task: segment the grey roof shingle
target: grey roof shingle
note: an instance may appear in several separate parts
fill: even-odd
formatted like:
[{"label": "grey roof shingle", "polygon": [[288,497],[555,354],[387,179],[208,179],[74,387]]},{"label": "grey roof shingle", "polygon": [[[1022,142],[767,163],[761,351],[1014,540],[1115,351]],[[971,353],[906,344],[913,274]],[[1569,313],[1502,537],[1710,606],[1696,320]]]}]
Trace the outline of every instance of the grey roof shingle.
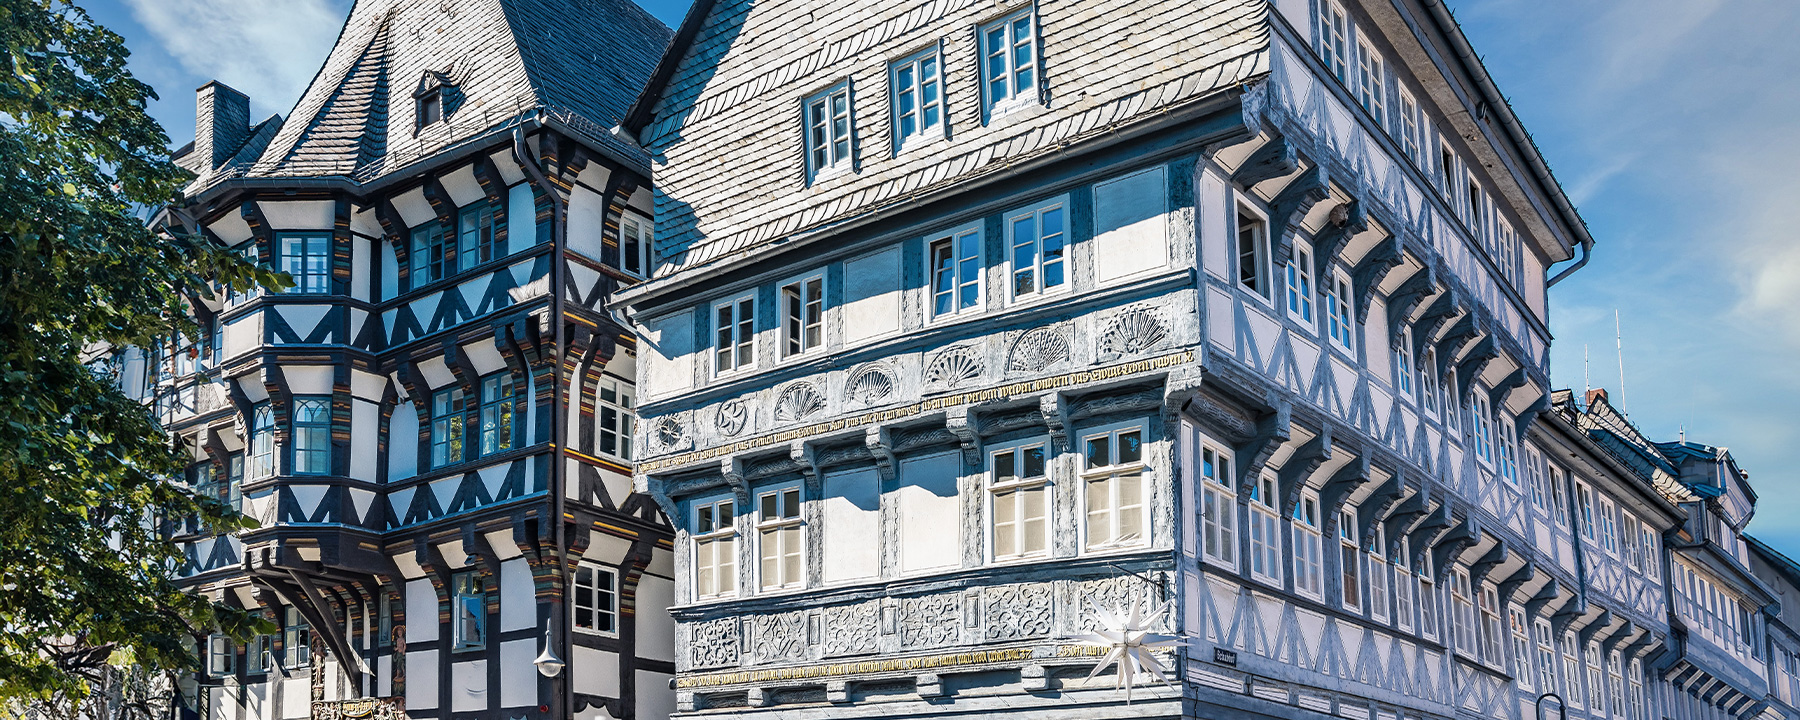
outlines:
[{"label": "grey roof shingle", "polygon": [[[649,76],[672,31],[629,0],[358,0],[320,71],[255,162],[230,174],[242,177],[348,177],[365,182],[487,132],[534,108],[594,129],[615,126]],[[429,72],[446,76],[454,86],[444,121],[418,128],[412,91]],[[636,148],[620,144],[614,150],[641,153]]]}]

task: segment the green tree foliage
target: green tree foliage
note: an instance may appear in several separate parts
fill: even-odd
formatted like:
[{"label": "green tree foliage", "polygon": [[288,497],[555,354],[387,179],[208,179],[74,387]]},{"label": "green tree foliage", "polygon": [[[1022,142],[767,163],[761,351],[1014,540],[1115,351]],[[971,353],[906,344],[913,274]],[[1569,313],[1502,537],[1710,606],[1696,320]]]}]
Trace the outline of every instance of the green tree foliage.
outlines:
[{"label": "green tree foliage", "polygon": [[123,40],[65,0],[0,0],[0,33],[7,67],[0,70],[0,707],[32,703],[48,709],[78,705],[97,683],[124,670],[159,672],[193,668],[195,637],[220,629],[242,637],[271,626],[180,588],[172,581],[182,555],[169,530],[195,516],[209,532],[245,528],[248,522],[216,501],[196,497],[181,481],[184,454],[142,403],[122,394],[108,373],[104,349],[146,344],[172,333],[198,334],[187,308],[219,284],[241,290],[281,281],[205,240],[152,232],[134,210],[160,207],[177,198],[188,174],[167,160],[167,137],[145,110],[153,91],[128,73]]}]

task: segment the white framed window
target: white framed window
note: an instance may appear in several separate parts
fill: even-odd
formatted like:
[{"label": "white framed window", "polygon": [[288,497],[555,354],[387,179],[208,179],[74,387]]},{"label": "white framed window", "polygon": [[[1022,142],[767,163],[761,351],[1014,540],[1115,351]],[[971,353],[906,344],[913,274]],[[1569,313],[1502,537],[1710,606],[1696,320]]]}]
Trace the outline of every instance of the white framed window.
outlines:
[{"label": "white framed window", "polygon": [[803,587],[805,583],[803,555],[804,541],[804,527],[801,517],[801,489],[795,484],[762,489],[757,492],[756,523],[760,587],[765,590]]},{"label": "white framed window", "polygon": [[1582,672],[1576,637],[1573,632],[1566,632],[1562,639],[1561,647],[1563,659],[1563,678],[1565,685],[1564,700],[1572,705],[1580,706],[1584,704],[1584,700],[1581,690],[1581,684]]},{"label": "white framed window", "polygon": [[[1409,567],[1408,540],[1401,536],[1393,558],[1394,614],[1397,626],[1403,631],[1411,631],[1414,626],[1415,594],[1417,582]],[[1384,528],[1385,524],[1377,525]]]},{"label": "white framed window", "polygon": [[252,406],[249,428],[249,450],[248,479],[254,480],[272,476],[276,473],[275,458],[275,426],[273,409],[267,400]]},{"label": "white framed window", "polygon": [[[1640,661],[1632,660],[1629,665],[1630,705],[1630,720],[1647,720],[1642,670]],[[1789,679],[1781,683],[1781,697],[1789,699],[1793,698],[1792,675],[1793,655],[1786,655]]]},{"label": "white framed window", "polygon": [[1234,490],[1231,469],[1232,458],[1230,454],[1207,444],[1202,444],[1200,452],[1200,471],[1202,550],[1207,561],[1236,569],[1238,533],[1237,528],[1236,494]]},{"label": "white framed window", "polygon": [[1587,688],[1586,698],[1589,709],[1595,713],[1605,713],[1605,700],[1602,669],[1602,658],[1598,642],[1590,642],[1586,648]]},{"label": "white framed window", "polygon": [[695,503],[693,507],[694,522],[692,534],[695,596],[701,599],[734,595],[737,588],[736,557],[736,541],[737,537],[734,501],[725,497]]},{"label": "white framed window", "polygon": [[1445,200],[1455,209],[1456,195],[1455,184],[1452,180],[1456,175],[1456,156],[1453,150],[1446,144],[1441,144],[1440,148],[1438,173],[1436,178],[1439,189]]},{"label": "white framed window", "polygon": [[1276,507],[1277,497],[1274,478],[1265,474],[1258,478],[1252,489],[1249,519],[1250,529],[1250,569],[1253,577],[1278,585],[1281,581],[1281,542]]},{"label": "white framed window", "polygon": [[1497,440],[1498,462],[1498,472],[1501,478],[1517,488],[1519,481],[1517,455],[1519,450],[1514,422],[1501,416],[1498,421],[1498,436]]},{"label": "white framed window", "polygon": [[1610,693],[1611,711],[1614,716],[1622,716],[1626,713],[1625,696],[1625,687],[1623,674],[1622,659],[1619,652],[1615,650],[1609,654],[1607,659],[1608,679],[1608,686]]},{"label": "white framed window", "polygon": [[1548,621],[1539,619],[1532,624],[1536,652],[1537,692],[1547,693],[1556,691],[1556,654],[1551,626]]},{"label": "white framed window", "polygon": [[1354,326],[1351,309],[1352,296],[1348,279],[1340,274],[1334,273],[1321,279],[1328,329],[1328,336],[1332,342],[1347,352],[1354,352]]},{"label": "white framed window", "polygon": [[779,290],[782,322],[782,358],[790,358],[818,349],[824,345],[825,286],[824,274],[820,273],[782,284]]},{"label": "white framed window", "polygon": [[1487,238],[1484,208],[1485,204],[1484,197],[1479,184],[1472,173],[1466,176],[1466,189],[1465,198],[1467,202],[1467,213],[1465,217],[1468,226],[1480,245],[1487,246]]},{"label": "white framed window", "polygon": [[1475,602],[1468,572],[1461,568],[1454,568],[1449,576],[1452,611],[1452,635],[1457,651],[1474,658],[1479,658],[1480,651],[1477,638]]},{"label": "white framed window", "polygon": [[623,213],[621,220],[619,269],[629,274],[639,277],[649,277],[653,269],[652,257],[653,221],[640,215],[634,210],[628,210]]},{"label": "white framed window", "polygon": [[1147,494],[1145,476],[1149,472],[1145,464],[1142,425],[1133,424],[1085,436],[1083,442],[1083,504],[1085,513],[1084,548],[1090,551],[1139,546],[1148,542]]},{"label": "white framed window", "polygon": [[1498,667],[1504,667],[1504,632],[1496,589],[1490,585],[1484,585],[1479,590],[1479,603],[1482,658],[1489,664]]},{"label": "white framed window", "polygon": [[467,408],[463,388],[454,386],[432,393],[431,412],[431,423],[429,431],[432,468],[440,468],[463,461],[466,448],[465,428]]},{"label": "white framed window", "polygon": [[1440,634],[1440,599],[1436,592],[1434,577],[1430,569],[1430,560],[1428,554],[1424,559],[1423,567],[1418,570],[1418,587],[1419,631],[1425,638],[1436,639]]},{"label": "white framed window", "polygon": [[1608,499],[1602,496],[1598,500],[1598,514],[1597,523],[1599,534],[1599,545],[1609,554],[1616,556],[1618,551],[1616,524],[1616,510],[1614,504]]},{"label": "white framed window", "polygon": [[245,645],[245,671],[247,675],[261,675],[267,673],[274,659],[272,655],[273,641],[273,636],[260,634],[251,638]]},{"label": "white framed window", "polygon": [[571,604],[573,615],[573,626],[577,631],[607,635],[616,635],[618,631],[618,577],[615,570],[586,561],[580,563],[573,578],[574,591]]},{"label": "white framed window", "polygon": [[1362,587],[1362,552],[1358,542],[1358,533],[1354,511],[1344,510],[1338,513],[1337,528],[1340,571],[1340,603],[1345,609],[1359,613],[1364,607]]},{"label": "white framed window", "polygon": [[928,272],[931,284],[931,317],[935,319],[967,312],[979,311],[983,306],[983,279],[985,267],[983,233],[978,221],[928,240],[927,249]]},{"label": "white framed window", "polygon": [[1641,561],[1639,565],[1640,570],[1646,578],[1653,582],[1660,582],[1660,554],[1658,550],[1658,536],[1654,528],[1647,524],[1642,524],[1638,529],[1640,533],[1639,554]]},{"label": "white framed window", "polygon": [[983,26],[980,33],[984,110],[988,119],[1038,101],[1038,73],[1035,8],[1028,9]]},{"label": "white framed window", "polygon": [[753,367],[755,363],[755,338],[756,302],[753,295],[746,295],[717,304],[713,306],[715,338],[715,375]]},{"label": "white framed window", "polygon": [[896,155],[907,146],[945,137],[946,118],[941,65],[941,53],[935,44],[931,49],[915,54],[890,65],[889,78],[892,96],[895,148]]},{"label": "white framed window", "polygon": [[1549,505],[1546,474],[1543,465],[1544,461],[1541,455],[1534,449],[1527,446],[1524,451],[1524,467],[1530,487],[1531,497],[1534,506],[1541,512],[1549,512]]},{"label": "white framed window", "polygon": [[1292,516],[1294,535],[1294,567],[1296,591],[1319,600],[1323,600],[1322,532],[1318,501],[1315,497],[1304,495],[1295,505]]},{"label": "white framed window", "polygon": [[1420,138],[1422,127],[1418,103],[1406,89],[1402,88],[1398,92],[1400,115],[1399,127],[1401,147],[1404,153],[1416,163],[1420,162]]},{"label": "white framed window", "polygon": [[[1390,581],[1392,571],[1385,558],[1386,548],[1385,526],[1378,521],[1374,528],[1375,537],[1370,549],[1367,563],[1368,573],[1368,604],[1371,616],[1379,622],[1387,622],[1390,614]],[[1355,522],[1355,513],[1347,513],[1351,522]]]},{"label": "white framed window", "polygon": [[1569,524],[1569,517],[1567,491],[1563,471],[1555,465],[1548,462],[1546,457],[1547,481],[1550,487],[1550,493],[1552,501],[1553,517],[1556,525],[1567,528]]},{"label": "white framed window", "polygon": [[596,431],[595,435],[596,449],[603,454],[625,460],[631,460],[633,456],[632,446],[634,411],[634,388],[632,384],[609,375],[604,375],[598,379],[595,390]]},{"label": "white framed window", "polygon": [[1260,216],[1240,205],[1236,214],[1236,257],[1238,286],[1266,300],[1272,299],[1272,281],[1270,277],[1270,249],[1267,222]]},{"label": "white framed window", "polygon": [[215,677],[225,677],[231,675],[235,672],[235,645],[229,636],[222,634],[213,634],[208,637],[206,661],[208,675]]},{"label": "white framed window", "polygon": [[278,271],[291,275],[294,284],[284,292],[295,294],[329,294],[332,269],[331,236],[327,234],[309,233],[282,233],[277,236],[278,258]]},{"label": "white framed window", "polygon": [[291,433],[294,446],[292,464],[293,474],[330,474],[332,470],[332,435],[331,398],[327,396],[295,397],[291,421]]},{"label": "white framed window", "polygon": [[1008,267],[1013,299],[1018,300],[1046,294],[1067,288],[1065,259],[1067,239],[1066,197],[1039,206],[1008,213],[1007,234],[1010,253]]},{"label": "white framed window", "polygon": [[848,82],[844,81],[806,99],[804,103],[804,134],[809,182],[850,171],[852,162],[853,132],[850,89]]},{"label": "white framed window", "polygon": [[283,667],[291,669],[310,666],[311,650],[311,638],[310,627],[296,607],[292,606],[284,606],[285,620],[282,627],[283,655]]},{"label": "white framed window", "polygon": [[1514,663],[1513,676],[1521,687],[1527,689],[1533,689],[1532,657],[1533,658],[1530,626],[1523,608],[1516,606],[1508,606],[1508,618],[1512,642],[1512,652]]},{"label": "white framed window", "polygon": [[1320,3],[1319,47],[1321,58],[1326,66],[1328,72],[1347,85],[1350,81],[1348,62],[1348,43],[1349,25],[1346,13],[1334,0],[1327,0]]},{"label": "white framed window", "polygon": [[1493,420],[1486,393],[1478,386],[1473,386],[1471,394],[1469,408],[1471,415],[1470,429],[1477,458],[1492,464],[1494,460]]},{"label": "white framed window", "polygon": [[1293,319],[1309,326],[1314,323],[1313,305],[1314,299],[1314,286],[1312,257],[1310,248],[1297,240],[1286,266],[1287,300],[1289,316]]},{"label": "white framed window", "polygon": [[485,648],[487,615],[485,589],[478,573],[474,571],[465,571],[452,574],[452,601],[451,606],[453,638],[453,650],[460,651]]},{"label": "white framed window", "polygon": [[1381,128],[1387,127],[1385,82],[1383,59],[1366,43],[1359,43],[1357,86],[1358,100]]},{"label": "white framed window", "polygon": [[1581,534],[1591,542],[1597,539],[1593,494],[1585,483],[1576,482],[1576,505],[1581,525]]},{"label": "white framed window", "polygon": [[1412,360],[1412,331],[1409,326],[1402,330],[1398,343],[1393,350],[1393,360],[1395,377],[1394,384],[1397,395],[1404,398],[1413,398],[1413,384],[1414,366]]},{"label": "white framed window", "polygon": [[[1419,393],[1422,409],[1426,413],[1439,416],[1449,425],[1448,417],[1442,412],[1442,396],[1437,370],[1435,350],[1427,348],[1420,358],[1420,367],[1418,375]],[[1409,329],[1409,346],[1411,337]]]},{"label": "white framed window", "polygon": [[991,450],[989,454],[987,498],[990,530],[989,555],[995,562],[1046,556],[1049,550],[1050,492],[1047,443],[1040,439]]}]

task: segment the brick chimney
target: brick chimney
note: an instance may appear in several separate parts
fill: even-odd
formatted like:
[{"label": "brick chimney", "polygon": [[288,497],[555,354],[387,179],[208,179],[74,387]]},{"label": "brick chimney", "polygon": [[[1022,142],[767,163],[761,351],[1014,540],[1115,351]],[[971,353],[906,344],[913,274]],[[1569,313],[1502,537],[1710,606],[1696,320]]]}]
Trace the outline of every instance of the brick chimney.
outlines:
[{"label": "brick chimney", "polygon": [[1594,388],[1587,391],[1585,398],[1586,405],[1591,408],[1597,400],[1603,403],[1607,403],[1608,399],[1607,391],[1603,388]]},{"label": "brick chimney", "polygon": [[249,100],[245,94],[213,80],[196,90],[196,130],[192,156],[198,169],[202,173],[215,170],[225,163],[242,147],[250,133]]}]

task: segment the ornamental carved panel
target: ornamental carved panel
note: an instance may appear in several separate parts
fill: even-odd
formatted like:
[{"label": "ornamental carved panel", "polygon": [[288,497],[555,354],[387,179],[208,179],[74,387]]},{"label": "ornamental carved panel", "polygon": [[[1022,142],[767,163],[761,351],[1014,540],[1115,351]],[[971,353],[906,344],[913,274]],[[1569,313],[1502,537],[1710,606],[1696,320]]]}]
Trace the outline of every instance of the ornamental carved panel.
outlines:
[{"label": "ornamental carved panel", "polygon": [[1121,357],[1140,354],[1158,348],[1168,336],[1169,332],[1167,325],[1155,308],[1148,306],[1136,306],[1127,309],[1112,318],[1106,325],[1099,339],[1098,361],[1105,362],[1115,360]]},{"label": "ornamental carved panel", "polygon": [[751,657],[756,663],[766,663],[790,660],[803,660],[806,656],[806,629],[807,616],[803,613],[785,613],[755,617],[750,620],[752,630]]},{"label": "ornamental carved panel", "polygon": [[823,651],[826,656],[835,656],[871,653],[877,651],[878,604],[872,601],[824,608],[824,626]]},{"label": "ornamental carved panel", "polygon": [[740,624],[737,618],[721,618],[691,625],[689,648],[693,668],[706,668],[739,664],[740,634]]},{"label": "ornamental carved panel", "polygon": [[935,647],[953,644],[957,641],[960,618],[958,596],[952,593],[901,598],[899,627],[902,647],[909,649]]},{"label": "ornamental carved panel", "polygon": [[1040,373],[1066,364],[1070,360],[1071,350],[1067,330],[1062,326],[1050,326],[1032,329],[1020,334],[1010,351],[1007,363],[1007,371],[1014,373]]},{"label": "ornamental carved panel", "polygon": [[337,701],[321,701],[315,700],[312,704],[311,719],[316,720],[407,720],[403,697],[383,697],[379,698],[365,698]]},{"label": "ornamental carved panel", "polygon": [[985,638],[990,641],[1023,639],[1047,636],[1052,631],[1053,617],[1051,586],[1039,584],[1010,584],[985,588],[982,593]]},{"label": "ornamental carved panel", "polygon": [[[1111,613],[1118,614],[1123,610],[1127,611],[1133,599],[1137,600],[1141,612],[1147,616],[1159,608],[1156,588],[1140,578],[1133,576],[1117,576],[1108,578],[1080,582],[1076,586],[1075,602],[1079,608],[1077,626],[1079,631],[1093,631],[1101,628],[1094,604]],[[1165,618],[1154,626],[1158,632],[1167,631],[1172,623],[1172,618]]]}]

